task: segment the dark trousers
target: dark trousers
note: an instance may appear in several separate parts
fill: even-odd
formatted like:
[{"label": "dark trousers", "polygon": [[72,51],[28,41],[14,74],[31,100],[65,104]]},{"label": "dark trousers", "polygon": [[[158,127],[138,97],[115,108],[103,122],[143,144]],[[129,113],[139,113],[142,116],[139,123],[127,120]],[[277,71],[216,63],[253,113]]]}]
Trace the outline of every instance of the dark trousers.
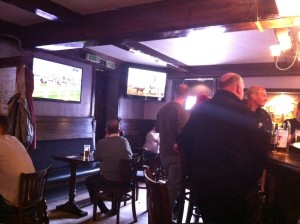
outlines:
[{"label": "dark trousers", "polygon": [[[99,174],[95,174],[95,175],[87,177],[85,181],[86,186],[89,193],[90,198],[93,203],[96,198],[97,198],[97,194],[101,185],[110,186],[114,186],[118,183],[105,179],[103,175]],[[105,212],[108,210],[102,199],[98,198],[97,203],[98,206],[101,211],[101,212]]]},{"label": "dark trousers", "polygon": [[236,194],[229,197],[225,195],[223,196],[217,197],[213,195],[205,195],[207,196],[202,195],[197,197],[197,201],[203,221],[206,223],[221,224],[241,224],[245,223],[247,211],[247,197],[244,195],[240,195]]},{"label": "dark trousers", "polygon": [[14,213],[18,211],[16,207],[14,206],[9,205],[7,204],[1,194],[0,196],[0,213]]}]

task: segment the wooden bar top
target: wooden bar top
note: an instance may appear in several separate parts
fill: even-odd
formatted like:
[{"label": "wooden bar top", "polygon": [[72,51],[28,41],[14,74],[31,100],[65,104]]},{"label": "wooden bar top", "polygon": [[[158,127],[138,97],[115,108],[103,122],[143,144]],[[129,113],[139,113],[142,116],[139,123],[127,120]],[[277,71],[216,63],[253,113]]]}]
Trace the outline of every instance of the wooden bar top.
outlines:
[{"label": "wooden bar top", "polygon": [[290,147],[289,153],[287,154],[280,152],[269,152],[268,155],[268,162],[272,164],[274,164],[287,168],[291,169],[297,172],[300,172],[300,148],[297,148],[298,145],[295,145],[291,144]]}]

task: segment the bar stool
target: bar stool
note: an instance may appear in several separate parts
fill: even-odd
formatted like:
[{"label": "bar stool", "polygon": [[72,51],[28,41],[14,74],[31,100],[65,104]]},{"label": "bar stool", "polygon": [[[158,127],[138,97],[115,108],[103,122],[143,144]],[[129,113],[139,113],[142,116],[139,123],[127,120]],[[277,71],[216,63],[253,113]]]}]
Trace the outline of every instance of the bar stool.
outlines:
[{"label": "bar stool", "polygon": [[188,202],[188,206],[186,218],[186,223],[190,223],[192,216],[194,215],[196,223],[198,223],[201,217],[198,207],[196,205],[196,199],[193,194],[191,190],[191,181],[187,174],[187,171],[185,157],[184,153],[182,149],[178,148],[178,152],[180,157],[181,165],[181,187],[178,199],[179,207],[179,212],[177,218],[177,222],[180,223],[182,222],[185,204],[186,200]]}]

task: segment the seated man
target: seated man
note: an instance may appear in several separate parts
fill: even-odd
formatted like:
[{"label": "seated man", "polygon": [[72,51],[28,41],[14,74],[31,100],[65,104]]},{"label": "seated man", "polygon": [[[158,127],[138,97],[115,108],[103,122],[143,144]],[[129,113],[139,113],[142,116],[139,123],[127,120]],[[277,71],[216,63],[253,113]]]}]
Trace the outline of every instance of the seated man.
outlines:
[{"label": "seated man", "polygon": [[7,117],[3,115],[0,115],[0,181],[0,213],[4,213],[14,211],[17,206],[18,208],[18,198],[20,175],[22,173],[31,173],[36,171],[34,167],[31,159],[25,148],[19,140],[15,137],[8,134],[9,125],[9,121]]},{"label": "seated man", "polygon": [[144,148],[148,151],[154,154],[160,153],[159,152],[159,148],[160,144],[159,137],[159,132],[158,134],[155,130],[155,126],[151,129],[152,130],[148,132],[146,136],[146,141],[142,148]]},{"label": "seated man", "polygon": [[[115,120],[109,120],[106,125],[106,138],[102,139],[97,142],[96,149],[94,153],[94,159],[100,161],[100,173],[92,176],[88,177],[85,181],[91,200],[94,198],[94,193],[97,192],[98,186],[101,186],[102,184],[109,185],[115,185],[118,179],[119,164],[121,159],[130,159],[132,156],[132,152],[129,143],[126,138],[119,136],[120,126],[119,121]],[[108,209],[102,200],[98,200],[98,206],[102,213],[106,214],[109,210]]]}]

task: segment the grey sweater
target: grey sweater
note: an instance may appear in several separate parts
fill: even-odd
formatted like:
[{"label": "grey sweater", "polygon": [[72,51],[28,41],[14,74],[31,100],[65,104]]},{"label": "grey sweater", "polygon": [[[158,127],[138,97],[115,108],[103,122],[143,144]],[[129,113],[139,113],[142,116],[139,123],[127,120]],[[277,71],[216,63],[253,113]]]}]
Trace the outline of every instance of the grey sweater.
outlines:
[{"label": "grey sweater", "polygon": [[117,181],[118,179],[118,175],[120,160],[123,159],[128,159],[132,158],[132,152],[129,143],[126,138],[120,136],[116,136],[112,135],[114,136],[107,137],[98,141],[97,143],[96,150],[94,153],[94,159],[100,161],[100,171],[104,176],[107,179],[111,181]]}]

